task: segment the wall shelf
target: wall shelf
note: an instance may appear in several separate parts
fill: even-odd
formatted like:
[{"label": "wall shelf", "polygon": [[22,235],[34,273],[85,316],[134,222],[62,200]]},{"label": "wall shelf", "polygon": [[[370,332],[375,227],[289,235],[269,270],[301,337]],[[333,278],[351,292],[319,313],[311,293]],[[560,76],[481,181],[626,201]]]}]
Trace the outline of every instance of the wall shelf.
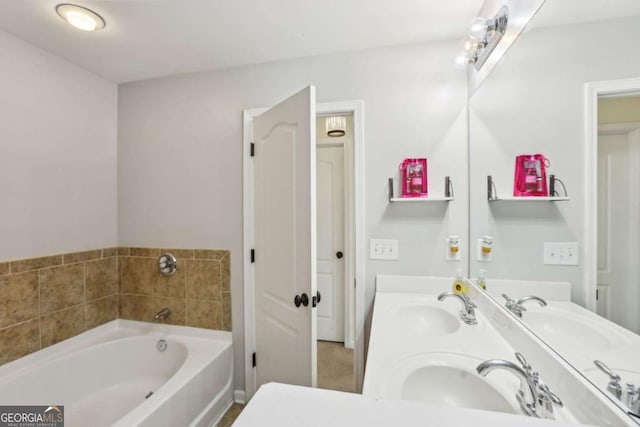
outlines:
[{"label": "wall shelf", "polygon": [[[487,198],[489,202],[498,202],[502,201],[507,202],[541,202],[545,201],[550,202],[569,201],[570,199],[566,193],[566,188],[565,191],[565,196],[505,196],[498,196],[495,184],[490,174],[487,178]],[[555,182],[557,181],[562,182],[553,175],[550,175],[551,189],[551,194],[555,193]]]},{"label": "wall shelf", "polygon": [[454,200],[453,189],[453,185],[451,180],[449,176],[445,176],[444,183],[445,188],[444,197],[433,197],[429,196],[425,197],[394,197],[394,182],[393,178],[388,178],[388,198],[389,202],[398,203],[414,203],[437,202],[446,202]]}]

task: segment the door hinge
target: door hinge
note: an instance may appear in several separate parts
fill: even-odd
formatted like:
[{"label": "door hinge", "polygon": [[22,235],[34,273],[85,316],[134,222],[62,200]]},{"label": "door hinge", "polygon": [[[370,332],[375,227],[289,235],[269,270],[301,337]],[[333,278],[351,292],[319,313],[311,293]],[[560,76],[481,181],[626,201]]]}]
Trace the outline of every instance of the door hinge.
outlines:
[{"label": "door hinge", "polygon": [[596,289],[596,300],[599,300],[599,291],[600,290]]},{"label": "door hinge", "polygon": [[250,156],[253,157],[255,156],[255,145],[252,141],[250,144]]},{"label": "door hinge", "polygon": [[257,353],[253,352],[252,357],[252,367],[256,367],[256,354]]},{"label": "door hinge", "polygon": [[255,263],[255,251],[256,250],[252,249],[250,251],[250,261],[251,263]]}]

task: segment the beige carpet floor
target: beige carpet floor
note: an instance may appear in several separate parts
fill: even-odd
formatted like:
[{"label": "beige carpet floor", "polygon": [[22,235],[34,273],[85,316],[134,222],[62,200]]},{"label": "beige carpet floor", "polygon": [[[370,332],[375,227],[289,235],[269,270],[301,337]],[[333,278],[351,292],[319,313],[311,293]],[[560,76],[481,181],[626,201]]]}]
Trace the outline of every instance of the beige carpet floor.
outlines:
[{"label": "beige carpet floor", "polygon": [[317,368],[318,388],[341,391],[351,392],[355,392],[355,379],[353,359],[353,350],[346,349],[343,343],[324,341],[317,341],[318,347]]}]

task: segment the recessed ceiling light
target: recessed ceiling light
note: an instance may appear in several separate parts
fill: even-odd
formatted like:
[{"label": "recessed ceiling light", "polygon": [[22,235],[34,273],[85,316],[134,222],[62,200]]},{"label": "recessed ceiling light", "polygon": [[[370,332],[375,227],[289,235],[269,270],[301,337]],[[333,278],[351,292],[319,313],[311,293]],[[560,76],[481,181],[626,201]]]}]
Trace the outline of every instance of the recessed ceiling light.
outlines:
[{"label": "recessed ceiling light", "polygon": [[105,21],[101,16],[89,9],[77,5],[69,4],[60,4],[56,6],[56,11],[60,17],[67,21],[71,25],[83,31],[94,31],[99,30],[105,27]]}]

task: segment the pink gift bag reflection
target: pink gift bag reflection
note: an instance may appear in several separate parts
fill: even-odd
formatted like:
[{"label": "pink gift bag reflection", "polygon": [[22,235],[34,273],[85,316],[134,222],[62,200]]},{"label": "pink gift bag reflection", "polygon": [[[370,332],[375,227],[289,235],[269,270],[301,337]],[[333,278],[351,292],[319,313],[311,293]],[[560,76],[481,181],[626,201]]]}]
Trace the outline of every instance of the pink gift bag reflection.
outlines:
[{"label": "pink gift bag reflection", "polygon": [[400,166],[401,176],[401,181],[402,197],[426,197],[428,193],[427,176],[427,158],[406,158]]},{"label": "pink gift bag reflection", "polygon": [[546,175],[546,168],[549,167],[549,161],[543,154],[534,154],[532,155],[522,155],[516,156],[515,165],[514,188],[514,196],[539,196],[544,197],[548,196],[548,191]]}]

